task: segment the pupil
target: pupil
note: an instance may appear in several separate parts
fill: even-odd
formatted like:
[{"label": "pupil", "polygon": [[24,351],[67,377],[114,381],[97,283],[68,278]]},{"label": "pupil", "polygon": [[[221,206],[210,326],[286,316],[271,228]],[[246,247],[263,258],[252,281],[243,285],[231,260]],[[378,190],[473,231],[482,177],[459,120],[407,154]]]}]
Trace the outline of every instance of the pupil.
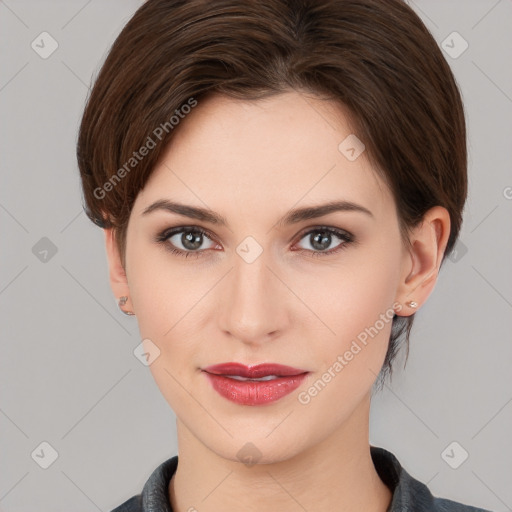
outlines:
[{"label": "pupil", "polygon": [[331,239],[331,235],[330,233],[324,234],[327,232],[317,232],[319,233],[323,233],[320,235],[316,235],[312,236],[312,245],[315,249],[319,250],[323,250],[327,249],[330,244]]},{"label": "pupil", "polygon": [[196,249],[200,247],[202,242],[202,234],[198,232],[196,237],[193,233],[195,232],[189,232],[187,233],[183,233],[182,236],[182,240],[181,240],[184,247],[191,250]]}]

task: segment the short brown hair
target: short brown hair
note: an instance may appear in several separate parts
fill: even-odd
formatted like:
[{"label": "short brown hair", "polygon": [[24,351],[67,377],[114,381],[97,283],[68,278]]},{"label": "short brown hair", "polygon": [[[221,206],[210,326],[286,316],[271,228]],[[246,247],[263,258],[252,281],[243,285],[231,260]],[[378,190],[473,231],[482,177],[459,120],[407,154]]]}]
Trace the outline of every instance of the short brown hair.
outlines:
[{"label": "short brown hair", "polygon": [[[404,240],[410,228],[418,224],[428,209],[437,205],[445,207],[450,215],[451,229],[443,260],[452,250],[459,233],[467,190],[466,129],[462,99],[454,77],[435,40],[416,13],[401,0],[147,0],[127,23],[113,44],[89,95],[78,134],[77,155],[87,216],[99,226],[113,228],[124,265],[127,223],[135,200],[179,126],[179,120],[190,106],[212,94],[223,94],[237,99],[256,100],[291,90],[306,91],[337,102],[347,108],[357,136],[366,146],[365,154],[392,191]],[[378,381],[381,386],[403,341],[408,342],[414,317],[394,316],[387,354]],[[156,144],[143,158],[135,160],[134,151],[150,144],[149,138]]]}]

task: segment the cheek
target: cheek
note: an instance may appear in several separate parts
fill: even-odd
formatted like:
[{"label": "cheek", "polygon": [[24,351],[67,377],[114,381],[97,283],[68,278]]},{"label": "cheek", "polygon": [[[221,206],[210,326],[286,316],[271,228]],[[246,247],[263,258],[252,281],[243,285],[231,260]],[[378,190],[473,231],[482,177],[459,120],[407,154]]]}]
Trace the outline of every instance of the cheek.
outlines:
[{"label": "cheek", "polygon": [[128,258],[128,267],[127,272],[131,297],[141,335],[150,338],[154,337],[163,340],[167,337],[172,336],[172,328],[185,313],[184,309],[188,305],[189,309],[193,303],[195,294],[194,290],[184,282],[183,272],[180,271],[181,266],[176,264],[171,254],[166,254],[164,249],[159,247],[143,238],[143,233],[134,232],[128,238],[127,250]]},{"label": "cheek", "polygon": [[[320,358],[324,369],[331,368],[339,356],[343,356],[344,363],[343,372],[357,379],[363,374],[370,379],[375,377],[369,370],[378,373],[382,365],[386,352],[392,325],[393,308],[400,272],[400,255],[399,248],[386,251],[374,247],[358,251],[345,260],[343,266],[329,269],[323,279],[315,279],[316,283],[323,282],[323,286],[309,287],[310,293],[304,299],[318,315],[323,323],[318,346]],[[311,317],[311,321],[318,322],[317,318]]]},{"label": "cheek", "polygon": [[191,398],[184,390],[191,388],[190,380],[193,375],[191,371],[196,365],[197,354],[192,340],[197,339],[197,331],[200,327],[197,314],[201,307],[200,299],[212,285],[206,282],[191,281],[183,271],[183,267],[172,263],[171,256],[155,250],[139,251],[134,247],[132,254],[130,288],[141,340],[149,339],[153,343],[143,342],[144,351],[159,350],[158,356],[148,367],[162,395],[176,413],[186,414],[186,406]]},{"label": "cheek", "polygon": [[205,309],[211,301],[211,293],[215,285],[216,275],[201,270],[202,279],[194,278],[194,270],[187,269],[187,264],[180,261],[174,256],[142,242],[132,244],[130,256],[129,285],[141,339],[149,339],[159,348],[160,354],[149,367],[157,383],[165,395],[172,396],[174,392],[179,393],[180,388],[171,376],[182,382],[187,382],[190,377],[190,371],[200,364],[200,352],[197,348],[196,341],[203,330],[207,313]]},{"label": "cheek", "polygon": [[329,298],[318,304],[322,319],[330,329],[322,329],[322,334],[315,342],[316,371],[307,388],[298,396],[300,404],[310,404],[315,412],[313,416],[327,410],[331,411],[331,421],[336,424],[342,423],[370,391],[382,367],[388,346],[394,312],[392,307],[394,300],[394,279],[393,272],[387,272],[387,265],[376,265],[362,272],[354,271],[330,280],[325,293]]}]

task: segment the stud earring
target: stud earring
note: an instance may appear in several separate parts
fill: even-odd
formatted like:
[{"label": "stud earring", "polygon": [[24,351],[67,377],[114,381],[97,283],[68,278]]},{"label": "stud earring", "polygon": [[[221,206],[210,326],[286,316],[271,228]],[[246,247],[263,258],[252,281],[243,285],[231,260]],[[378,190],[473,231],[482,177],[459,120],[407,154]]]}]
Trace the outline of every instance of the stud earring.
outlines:
[{"label": "stud earring", "polygon": [[124,311],[122,308],[126,303],[128,299],[128,296],[123,296],[119,298],[118,303],[119,309],[125,314],[130,316],[134,315],[134,313],[130,311]]},{"label": "stud earring", "polygon": [[410,301],[406,303],[407,306],[411,308],[416,308],[418,307],[418,303],[414,301]]}]

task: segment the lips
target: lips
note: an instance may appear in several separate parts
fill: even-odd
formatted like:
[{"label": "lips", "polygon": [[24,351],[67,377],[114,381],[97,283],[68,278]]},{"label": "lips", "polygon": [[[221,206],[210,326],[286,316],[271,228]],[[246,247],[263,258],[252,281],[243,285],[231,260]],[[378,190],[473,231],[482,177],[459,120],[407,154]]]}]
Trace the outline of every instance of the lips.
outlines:
[{"label": "lips", "polygon": [[295,376],[307,373],[309,372],[306,370],[300,369],[289,366],[273,363],[267,363],[249,366],[240,363],[231,362],[208,366],[202,370],[213,375],[232,376],[236,376],[251,379],[257,379],[270,376],[281,377]]},{"label": "lips", "polygon": [[207,367],[202,370],[215,391],[228,400],[240,405],[258,406],[272,403],[277,401],[289,394],[300,386],[305,380],[309,371],[279,364],[268,363],[251,366],[247,366],[240,363],[224,363]]}]

